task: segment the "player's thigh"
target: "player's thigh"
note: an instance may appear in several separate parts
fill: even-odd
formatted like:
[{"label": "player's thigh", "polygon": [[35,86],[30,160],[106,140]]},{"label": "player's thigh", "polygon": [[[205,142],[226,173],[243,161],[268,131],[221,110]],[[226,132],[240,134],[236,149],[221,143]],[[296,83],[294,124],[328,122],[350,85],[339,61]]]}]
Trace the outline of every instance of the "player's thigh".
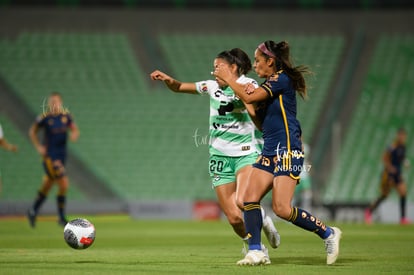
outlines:
[{"label": "player's thigh", "polygon": [[227,216],[241,216],[240,209],[237,207],[235,199],[236,189],[236,182],[230,182],[232,183],[223,184],[216,187],[215,188],[216,195],[222,210],[225,214]]},{"label": "player's thigh", "polygon": [[248,180],[243,197],[244,202],[258,202],[265,196],[268,191],[272,188],[273,174],[259,168],[253,167]]},{"label": "player's thigh", "polygon": [[388,196],[390,192],[392,187],[393,187],[394,183],[392,179],[389,174],[385,171],[384,171],[381,176],[380,189],[382,195],[384,196]]}]

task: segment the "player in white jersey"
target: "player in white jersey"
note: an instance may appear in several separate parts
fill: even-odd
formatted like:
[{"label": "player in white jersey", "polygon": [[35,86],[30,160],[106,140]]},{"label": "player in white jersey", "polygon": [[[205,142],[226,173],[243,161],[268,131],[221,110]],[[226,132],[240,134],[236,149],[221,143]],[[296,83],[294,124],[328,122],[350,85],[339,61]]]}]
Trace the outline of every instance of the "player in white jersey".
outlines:
[{"label": "player in white jersey", "polygon": [[[192,83],[179,81],[160,71],[156,70],[150,75],[153,80],[159,80],[164,82],[170,90],[181,93],[198,94],[208,94],[210,98],[210,125],[209,129],[210,141],[209,150],[210,154],[209,169],[213,185],[221,208],[236,233],[244,240],[248,238],[245,228],[241,210],[243,206],[242,196],[254,162],[261,150],[261,133],[257,129],[252,121],[255,117],[254,108],[250,105],[244,105],[227,84],[219,78]],[[256,81],[245,76],[252,68],[251,62],[247,54],[238,47],[229,51],[222,51],[214,60],[214,68],[222,64],[229,67],[232,72],[238,77],[238,82],[245,84],[251,83],[257,87],[258,85]],[[280,237],[270,217],[264,215],[264,225],[263,229],[272,247],[277,248],[280,242]]]},{"label": "player in white jersey", "polygon": [[[3,131],[1,124],[0,125],[0,147],[8,151],[16,152],[17,150],[17,146],[13,144],[11,144],[5,139]],[[1,170],[0,173],[0,192],[1,194],[2,187]]]}]

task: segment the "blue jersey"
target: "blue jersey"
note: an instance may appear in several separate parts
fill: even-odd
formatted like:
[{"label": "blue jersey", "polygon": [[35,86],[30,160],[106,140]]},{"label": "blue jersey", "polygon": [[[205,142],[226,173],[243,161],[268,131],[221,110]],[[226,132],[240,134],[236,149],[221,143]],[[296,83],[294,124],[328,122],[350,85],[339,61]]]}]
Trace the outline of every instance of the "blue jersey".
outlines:
[{"label": "blue jersey", "polygon": [[291,152],[294,151],[302,152],[301,133],[301,129],[300,124],[296,117],[297,110],[296,93],[291,80],[287,74],[281,71],[266,80],[261,86],[268,94],[269,96],[268,100],[261,107],[261,112],[259,109],[259,116],[263,117],[262,129],[264,142],[264,146],[262,154],[268,156],[274,156],[283,151]]},{"label": "blue jersey", "polygon": [[48,113],[39,116],[36,121],[38,128],[44,129],[44,135],[43,144],[46,148],[46,154],[54,158],[65,158],[66,154],[67,136],[68,130],[71,126],[72,122],[72,116],[68,113],[52,114]]},{"label": "blue jersey", "polygon": [[399,174],[402,172],[402,168],[405,157],[406,148],[405,145],[401,144],[394,144],[390,147],[389,147],[387,151],[390,157],[390,161],[391,163],[396,169],[397,174]]}]

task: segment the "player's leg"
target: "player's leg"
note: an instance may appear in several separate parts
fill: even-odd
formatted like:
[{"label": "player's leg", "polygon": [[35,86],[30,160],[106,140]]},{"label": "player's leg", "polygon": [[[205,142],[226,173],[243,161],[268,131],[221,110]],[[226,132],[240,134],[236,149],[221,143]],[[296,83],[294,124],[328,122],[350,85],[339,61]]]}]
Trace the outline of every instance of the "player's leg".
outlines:
[{"label": "player's leg", "polygon": [[247,233],[249,237],[248,241],[249,247],[249,251],[246,255],[245,258],[237,262],[238,265],[249,265],[270,264],[270,261],[267,255],[262,251],[261,240],[261,232],[263,221],[260,204],[261,199],[268,191],[272,184],[273,175],[267,171],[254,167],[251,172],[247,185],[244,197],[244,217]]},{"label": "player's leg", "polygon": [[[257,154],[250,155],[238,158],[236,166],[237,172],[236,176],[237,182],[236,200],[238,207],[243,207],[243,198],[246,191],[247,184],[251,173],[253,169],[252,163],[254,163],[257,158]],[[263,231],[270,244],[272,248],[277,248],[280,244],[280,236],[271,218],[265,214],[263,207],[262,209],[263,227]]]},{"label": "player's leg", "polygon": [[46,175],[43,178],[42,184],[40,189],[38,192],[37,196],[34,201],[31,207],[27,210],[27,215],[29,222],[32,227],[35,227],[36,219],[39,210],[45,201],[50,190],[53,185],[53,180],[50,176]]},{"label": "player's leg", "polygon": [[370,224],[372,223],[372,214],[377,208],[388,196],[394,183],[393,182],[387,171],[384,170],[381,175],[380,190],[381,193],[379,197],[374,201],[371,204],[365,211],[365,223]]},{"label": "player's leg", "polygon": [[275,177],[273,188],[273,209],[278,216],[305,230],[316,233],[320,238],[324,240],[327,253],[327,264],[334,264],[339,253],[339,242],[341,235],[341,231],[337,228],[327,226],[321,221],[310,213],[300,208],[291,206],[291,201],[293,197],[297,180],[289,176],[284,175]]},{"label": "player's leg", "polygon": [[243,239],[246,237],[246,233],[241,211],[236,204],[236,198],[235,200],[236,192],[236,182],[233,182],[220,185],[215,188],[216,193],[220,206],[228,221],[231,226],[232,226],[235,233]]},{"label": "player's leg", "polygon": [[409,224],[410,222],[406,217],[406,203],[407,187],[406,183],[401,179],[400,180],[396,185],[396,189],[399,195],[400,199],[400,223],[403,224]]},{"label": "player's leg", "polygon": [[58,223],[63,226],[66,225],[67,221],[65,216],[66,202],[66,195],[69,185],[69,181],[67,176],[63,176],[57,180],[58,186],[58,193],[56,198],[58,214],[59,220],[58,218]]}]

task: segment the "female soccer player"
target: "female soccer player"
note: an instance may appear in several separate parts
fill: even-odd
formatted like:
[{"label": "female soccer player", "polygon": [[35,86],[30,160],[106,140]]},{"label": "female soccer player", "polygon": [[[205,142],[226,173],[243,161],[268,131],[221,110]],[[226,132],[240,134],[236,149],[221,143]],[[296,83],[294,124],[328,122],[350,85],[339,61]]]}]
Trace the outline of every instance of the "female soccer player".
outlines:
[{"label": "female soccer player", "polygon": [[383,159],[384,169],[381,176],[381,194],[370,206],[365,212],[365,222],[369,225],[372,221],[372,213],[380,204],[384,200],[388,197],[392,187],[396,189],[400,197],[400,224],[409,224],[410,222],[406,217],[406,204],[407,186],[402,176],[402,170],[406,155],[406,144],[407,134],[405,128],[400,128],[397,132],[394,143],[384,152]]},{"label": "female soccer player", "polygon": [[5,137],[3,131],[1,124],[0,125],[0,147],[8,151],[16,152],[17,150],[17,146],[8,142]]},{"label": "female soccer player", "polygon": [[[69,139],[73,142],[77,141],[80,133],[78,128],[68,111],[63,106],[62,98],[59,93],[55,92],[48,97],[48,109],[44,111],[42,115],[38,116],[36,120],[32,125],[29,131],[29,135],[34,146],[43,159],[43,165],[45,172],[42,185],[32,206],[27,213],[30,225],[35,228],[36,217],[41,206],[45,200],[51,188],[56,181],[59,187],[57,197],[57,205],[59,218],[58,223],[63,226],[67,223],[65,216],[66,193],[69,185],[68,178],[65,171],[65,163],[68,131],[70,131]],[[40,143],[36,133],[42,128],[44,131],[44,142]]]},{"label": "female soccer player", "polygon": [[[0,147],[8,151],[16,152],[17,150],[17,146],[8,142],[4,136],[3,130],[1,124],[0,125]],[[2,187],[1,170],[0,173],[0,192],[1,194]]]},{"label": "female soccer player", "polygon": [[[227,83],[219,79],[202,81],[194,83],[181,82],[160,71],[156,70],[150,75],[153,80],[159,80],[164,82],[170,90],[180,93],[199,94],[208,94],[210,98],[210,155],[209,168],[212,181],[220,206],[234,230],[242,239],[246,239],[246,233],[241,211],[243,204],[240,198],[252,169],[252,165],[258,155],[255,125],[250,118],[246,108],[253,112],[252,106],[246,105],[234,95],[233,91],[228,87]],[[247,54],[240,49],[236,48],[229,51],[224,51],[218,54],[214,61],[214,67],[221,65],[227,67],[238,83],[249,83],[257,88],[256,81],[245,76],[251,69],[251,62]],[[266,216],[264,220],[264,231],[272,247],[276,248],[280,242],[280,237],[270,217]],[[254,113],[250,114],[254,117]]]},{"label": "female soccer player", "polygon": [[264,147],[261,155],[254,165],[244,196],[244,215],[247,232],[249,236],[249,250],[244,259],[238,261],[238,265],[249,265],[270,264],[270,260],[260,249],[261,238],[260,233],[262,225],[260,206],[260,201],[272,186],[272,206],[275,213],[280,217],[306,230],[316,233],[325,243],[327,255],[327,265],[335,262],[339,252],[339,242],[342,232],[337,228],[327,226],[314,216],[302,209],[290,206],[295,188],[299,181],[299,174],[303,166],[304,155],[302,151],[301,134],[301,128],[299,122],[296,118],[296,91],[304,98],[306,95],[306,85],[303,75],[307,70],[305,66],[293,67],[290,58],[288,43],[284,42],[276,43],[272,41],[266,41],[258,46],[255,52],[254,68],[258,76],[266,80],[260,87],[256,88],[249,84],[238,83],[226,66],[217,66],[214,75],[227,83],[241,100],[247,104],[256,104],[264,118],[262,124]]}]

